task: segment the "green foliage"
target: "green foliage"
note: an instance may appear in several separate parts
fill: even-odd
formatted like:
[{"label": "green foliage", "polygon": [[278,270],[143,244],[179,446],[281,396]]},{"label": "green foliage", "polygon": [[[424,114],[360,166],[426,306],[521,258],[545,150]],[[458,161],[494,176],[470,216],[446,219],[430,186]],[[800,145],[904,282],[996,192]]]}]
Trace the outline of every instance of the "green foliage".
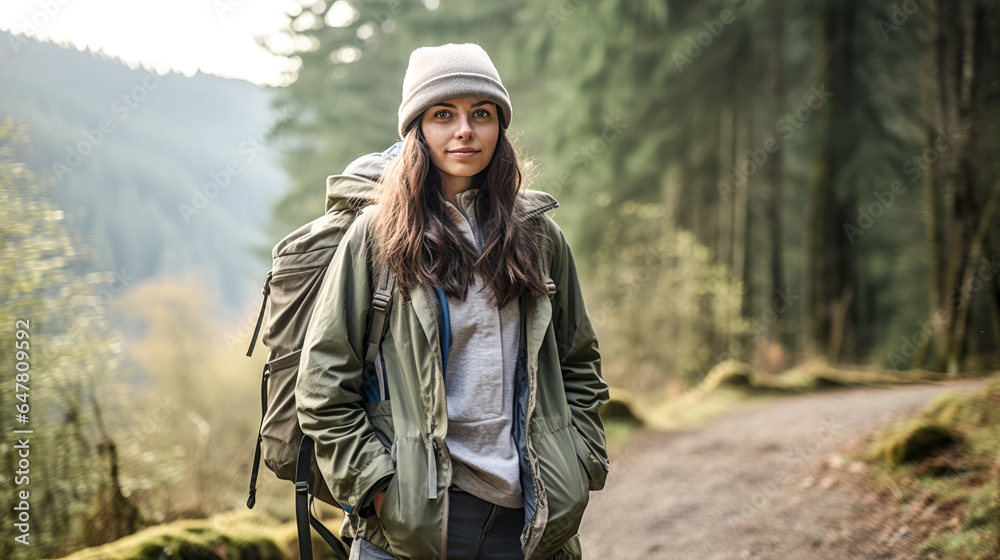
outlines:
[{"label": "green foliage", "polygon": [[605,364],[603,372],[610,383],[641,394],[660,387],[664,378],[680,378],[693,383],[701,379],[713,361],[710,341],[717,337],[734,337],[745,331],[749,324],[739,313],[741,288],[725,265],[714,263],[711,251],[697,242],[691,233],[671,228],[661,220],[663,207],[655,204],[640,207],[627,202],[619,208],[618,217],[609,223],[606,232],[609,244],[595,254],[596,267],[589,283],[596,293],[606,294],[605,299],[592,301],[589,308],[605,354],[617,358]]},{"label": "green foliage", "polygon": [[[143,522],[154,523],[186,516],[201,517],[245,503],[248,475],[259,418],[259,373],[264,353],[249,361],[223,336],[236,328],[208,322],[213,311],[201,282],[123,282],[121,275],[100,271],[93,249],[80,242],[75,215],[52,204],[32,170],[21,161],[29,141],[27,125],[10,118],[0,124],[0,281],[10,288],[0,295],[0,321],[8,330],[0,350],[0,360],[13,365],[16,359],[28,362],[29,424],[11,426],[12,413],[2,417],[5,429],[30,428],[30,484],[16,486],[12,475],[0,480],[0,506],[11,512],[20,489],[30,491],[30,548],[14,544],[15,530],[8,522],[0,535],[0,557],[16,559],[50,556],[121,537]],[[258,507],[287,518],[290,514],[289,485],[264,473],[261,478]],[[14,439],[0,443],[0,463],[5,474],[17,471]],[[27,356],[14,354],[16,320],[30,321]],[[10,411],[16,402],[13,378],[0,386],[0,406]],[[115,477],[109,456],[98,453],[113,444],[116,454]]]},{"label": "green foliage", "polygon": [[[122,490],[141,498],[146,516],[156,522],[184,517],[202,517],[241,505],[246,501],[248,477],[259,420],[259,376],[266,352],[258,352],[251,361],[242,352],[226,345],[222,335],[233,327],[209,322],[211,307],[199,283],[189,282],[140,283],[114,301],[115,311],[132,327],[125,358],[144,373],[145,382],[130,392],[135,406],[122,412],[122,422],[116,426],[115,434],[122,443]],[[281,499],[269,493],[257,497],[262,508],[287,506],[289,498]],[[274,478],[265,469],[260,478]]]},{"label": "green foliage", "polygon": [[[119,396],[120,339],[111,328],[97,288],[107,284],[110,274],[90,272],[92,253],[80,240],[71,216],[48,201],[34,174],[23,162],[24,151],[29,141],[28,126],[10,117],[0,124],[0,248],[0,283],[11,288],[0,294],[0,324],[5,325],[0,357],[6,365],[21,361],[30,364],[23,388],[16,388],[12,374],[0,387],[0,405],[6,412],[3,418],[5,429],[33,429],[33,434],[21,436],[30,439],[28,481],[15,485],[16,455],[11,437],[0,444],[4,476],[0,485],[0,506],[9,513],[18,502],[19,491],[29,491],[30,548],[14,543],[17,533],[10,523],[4,524],[0,538],[0,556],[17,559],[52,554],[73,541],[79,528],[79,518],[110,474],[98,461],[95,446],[106,438],[107,409],[125,405]],[[29,423],[12,425],[16,393],[27,394]],[[30,334],[25,348],[15,350],[15,332],[20,327]]]}]

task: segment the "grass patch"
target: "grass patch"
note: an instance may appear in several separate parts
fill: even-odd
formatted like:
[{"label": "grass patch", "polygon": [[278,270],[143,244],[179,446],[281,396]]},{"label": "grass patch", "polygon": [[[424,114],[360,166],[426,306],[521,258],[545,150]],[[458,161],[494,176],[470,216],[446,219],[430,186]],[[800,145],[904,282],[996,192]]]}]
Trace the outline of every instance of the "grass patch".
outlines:
[{"label": "grass patch", "polygon": [[820,360],[809,361],[776,375],[762,373],[752,369],[749,364],[735,360],[725,360],[712,368],[693,392],[697,394],[709,393],[724,388],[737,388],[753,394],[802,393],[862,386],[886,386],[939,380],[944,378],[944,374],[920,370],[910,371],[893,371],[876,368],[862,369],[844,369],[833,367]]},{"label": "grass patch", "polygon": [[647,415],[647,422],[650,427],[657,430],[663,430],[698,426],[712,418],[739,408],[750,405],[759,406],[771,402],[772,398],[765,395],[755,395],[735,386],[721,386],[708,393],[691,392],[688,396],[672,399],[652,409]]},{"label": "grass patch", "polygon": [[983,560],[1000,558],[1000,379],[995,379],[974,394],[950,392],[938,396],[914,417],[883,430],[871,443],[866,451],[865,459],[879,470],[883,467],[895,486],[897,503],[905,514],[918,522],[924,538],[916,552],[925,555],[933,554],[952,560]]},{"label": "grass patch", "polygon": [[[200,520],[184,520],[155,526],[103,546],[85,549],[63,558],[62,560],[159,560],[174,559],[231,560],[285,560],[298,556],[295,521],[283,523],[267,515],[248,511],[233,511]],[[313,533],[314,558],[319,560],[333,557],[328,545]],[[336,535],[341,519],[326,519],[325,523]]]}]

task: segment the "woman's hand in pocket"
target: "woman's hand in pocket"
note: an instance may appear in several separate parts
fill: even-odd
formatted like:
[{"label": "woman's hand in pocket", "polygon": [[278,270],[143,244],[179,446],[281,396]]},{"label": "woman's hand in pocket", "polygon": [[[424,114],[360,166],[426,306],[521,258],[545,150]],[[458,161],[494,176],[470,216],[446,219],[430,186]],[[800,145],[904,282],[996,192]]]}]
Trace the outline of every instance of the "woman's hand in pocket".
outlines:
[{"label": "woman's hand in pocket", "polygon": [[384,490],[377,494],[373,500],[373,503],[377,517],[381,518],[380,513],[383,501],[385,497],[386,491]]}]

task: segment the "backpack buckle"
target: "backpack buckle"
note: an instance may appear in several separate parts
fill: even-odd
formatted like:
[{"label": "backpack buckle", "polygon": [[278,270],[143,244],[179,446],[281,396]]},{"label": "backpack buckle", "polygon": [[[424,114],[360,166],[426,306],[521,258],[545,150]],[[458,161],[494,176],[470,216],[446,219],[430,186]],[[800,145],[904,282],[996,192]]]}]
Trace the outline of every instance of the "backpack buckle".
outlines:
[{"label": "backpack buckle", "polygon": [[389,294],[381,293],[376,293],[373,298],[373,304],[376,309],[380,311],[384,311],[391,301],[393,297]]},{"label": "backpack buckle", "polygon": [[308,493],[308,481],[295,481],[295,491],[297,494],[302,493]]},{"label": "backpack buckle", "polygon": [[548,291],[548,295],[549,299],[553,299],[557,292],[557,288],[555,284],[552,280],[546,280],[546,284]]}]

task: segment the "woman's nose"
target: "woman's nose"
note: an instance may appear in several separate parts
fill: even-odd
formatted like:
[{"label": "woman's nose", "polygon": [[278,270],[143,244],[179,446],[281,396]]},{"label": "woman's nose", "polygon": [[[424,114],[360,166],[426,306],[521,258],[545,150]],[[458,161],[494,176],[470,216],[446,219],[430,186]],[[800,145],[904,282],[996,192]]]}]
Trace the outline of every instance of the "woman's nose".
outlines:
[{"label": "woman's nose", "polygon": [[458,127],[456,131],[456,138],[468,139],[473,135],[470,119],[467,115],[461,115],[458,120]]}]

